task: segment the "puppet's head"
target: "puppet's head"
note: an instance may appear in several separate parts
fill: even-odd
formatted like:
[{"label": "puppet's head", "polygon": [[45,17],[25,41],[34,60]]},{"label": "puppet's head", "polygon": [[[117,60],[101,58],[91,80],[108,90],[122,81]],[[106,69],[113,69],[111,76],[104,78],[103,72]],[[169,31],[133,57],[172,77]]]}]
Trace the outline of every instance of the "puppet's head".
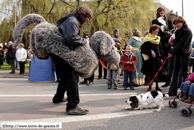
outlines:
[{"label": "puppet's head", "polygon": [[92,49],[96,52],[97,56],[106,62],[112,64],[118,64],[120,61],[120,56],[115,46],[115,43],[111,36],[103,31],[98,31],[94,33],[90,39],[90,45]]}]

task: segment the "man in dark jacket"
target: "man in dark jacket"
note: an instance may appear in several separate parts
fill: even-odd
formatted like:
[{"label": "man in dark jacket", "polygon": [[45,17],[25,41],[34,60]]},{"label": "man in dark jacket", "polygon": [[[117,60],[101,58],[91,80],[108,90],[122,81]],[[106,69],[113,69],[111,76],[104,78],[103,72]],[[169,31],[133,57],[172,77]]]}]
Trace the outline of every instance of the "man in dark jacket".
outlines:
[{"label": "man in dark jacket", "polygon": [[174,68],[172,82],[168,92],[169,96],[176,96],[177,94],[177,81],[179,69],[182,69],[180,70],[182,73],[182,81],[184,81],[188,76],[188,68],[190,59],[190,55],[192,52],[191,43],[192,37],[192,33],[190,29],[188,27],[184,18],[180,16],[173,21],[173,23],[177,29],[176,33],[175,31],[175,37],[173,50],[172,48],[169,53],[169,57],[175,56],[174,57],[174,63],[173,70]]},{"label": "man in dark jacket", "polygon": [[14,64],[15,60],[15,56],[16,50],[17,49],[13,48],[12,43],[13,45],[12,41],[9,41],[7,46],[6,44],[5,46],[6,50],[7,48],[8,50],[7,54],[8,52],[7,57],[7,58],[10,62],[10,63],[12,70],[10,73],[10,74],[14,74],[15,72],[15,62]]},{"label": "man in dark jacket", "polygon": [[[59,57],[53,54],[50,55],[50,56],[58,71],[60,76],[60,80],[58,86],[57,91],[54,97],[53,98],[53,102],[55,103],[59,103],[64,101],[64,94],[66,90],[67,92],[67,101],[68,101],[66,109],[67,113],[71,115],[83,115],[88,113],[88,110],[79,108],[77,105],[78,105],[80,100],[79,101],[78,82],[78,76],[77,76],[75,71],[66,61]],[[90,19],[94,16],[91,9],[86,6],[79,6],[74,12],[65,17],[58,20],[57,24],[59,27],[60,32],[61,32],[64,37],[64,42],[67,43],[72,51],[77,47],[85,45],[89,45],[89,41],[84,38],[80,38],[80,27]]]}]

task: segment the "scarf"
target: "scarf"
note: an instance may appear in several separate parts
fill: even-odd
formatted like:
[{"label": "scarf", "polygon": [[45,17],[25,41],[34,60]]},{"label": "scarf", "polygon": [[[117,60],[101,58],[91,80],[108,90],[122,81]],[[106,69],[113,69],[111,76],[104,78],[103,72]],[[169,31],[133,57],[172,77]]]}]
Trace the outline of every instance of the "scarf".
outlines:
[{"label": "scarf", "polygon": [[131,62],[133,52],[132,54],[132,52],[129,54],[125,53],[129,58]]},{"label": "scarf", "polygon": [[144,37],[143,41],[142,45],[143,44],[148,41],[154,44],[159,44],[160,40],[160,37],[154,34],[149,33],[149,34]]}]

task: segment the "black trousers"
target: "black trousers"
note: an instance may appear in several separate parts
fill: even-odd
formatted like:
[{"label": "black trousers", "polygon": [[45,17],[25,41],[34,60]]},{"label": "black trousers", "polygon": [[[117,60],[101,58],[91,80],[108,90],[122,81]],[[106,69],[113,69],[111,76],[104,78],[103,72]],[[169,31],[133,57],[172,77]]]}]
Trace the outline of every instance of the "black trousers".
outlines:
[{"label": "black trousers", "polygon": [[[99,73],[98,78],[102,78],[102,68],[103,68],[100,62],[99,64]],[[108,77],[107,76],[107,69],[104,68],[104,78]],[[107,63],[105,61],[105,66],[107,66]]]},{"label": "black trousers", "polygon": [[84,78],[84,82],[87,82],[88,79],[89,82],[93,82],[94,78],[94,73],[92,76],[88,78]]},{"label": "black trousers", "polygon": [[21,62],[19,61],[20,70],[20,74],[21,74],[25,72],[25,62]]},{"label": "black trousers", "polygon": [[188,70],[190,58],[190,57],[189,53],[188,55],[176,55],[174,56],[173,75],[172,82],[170,87],[168,93],[171,97],[171,95],[173,96],[177,95],[177,84],[179,71],[181,71],[182,77],[182,81],[184,81],[188,76]]},{"label": "black trousers", "polygon": [[75,71],[66,61],[59,57],[53,54],[50,54],[50,56],[59,73],[60,77],[60,82],[59,80],[58,87],[56,93],[54,97],[55,99],[60,101],[64,98],[64,94],[67,90],[67,95],[68,101],[66,109],[66,111],[68,111],[75,108],[79,103],[80,99],[79,101],[78,83],[78,76],[77,76]]}]

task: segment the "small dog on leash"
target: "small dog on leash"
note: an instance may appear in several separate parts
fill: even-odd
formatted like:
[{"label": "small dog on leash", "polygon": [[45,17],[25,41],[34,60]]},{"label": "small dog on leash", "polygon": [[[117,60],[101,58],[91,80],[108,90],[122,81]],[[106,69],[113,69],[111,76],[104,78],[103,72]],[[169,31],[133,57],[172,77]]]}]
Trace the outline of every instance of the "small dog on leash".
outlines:
[{"label": "small dog on leash", "polygon": [[[155,90],[145,93],[143,93],[139,95],[132,95],[127,99],[126,103],[130,104],[131,108],[135,109],[139,109],[141,110],[145,108],[148,108],[148,104],[149,105],[153,103],[155,103],[159,108],[155,110],[157,111],[161,111],[161,110],[164,106],[162,102],[163,101],[163,97],[168,97],[168,95],[167,94],[163,94],[159,91]],[[129,109],[129,107],[124,108],[127,109]]]}]

